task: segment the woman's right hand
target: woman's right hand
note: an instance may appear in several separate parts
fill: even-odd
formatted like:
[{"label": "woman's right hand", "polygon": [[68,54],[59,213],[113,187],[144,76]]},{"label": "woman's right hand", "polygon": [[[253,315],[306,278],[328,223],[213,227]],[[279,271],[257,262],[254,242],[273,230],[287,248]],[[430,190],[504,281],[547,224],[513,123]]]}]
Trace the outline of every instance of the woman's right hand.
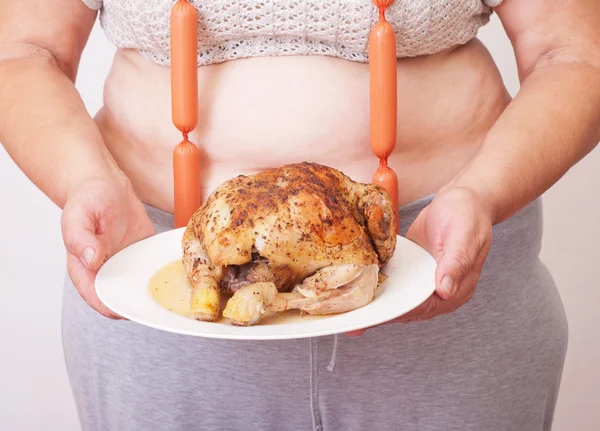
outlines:
[{"label": "woman's right hand", "polygon": [[93,308],[101,314],[110,318],[121,318],[100,302],[95,290],[95,278],[99,269],[108,258],[127,246],[154,234],[154,229],[142,203],[136,196],[129,182],[120,182],[115,180],[95,178],[83,182],[69,192],[61,219],[62,234],[67,253],[67,265],[69,276],[83,299]]}]

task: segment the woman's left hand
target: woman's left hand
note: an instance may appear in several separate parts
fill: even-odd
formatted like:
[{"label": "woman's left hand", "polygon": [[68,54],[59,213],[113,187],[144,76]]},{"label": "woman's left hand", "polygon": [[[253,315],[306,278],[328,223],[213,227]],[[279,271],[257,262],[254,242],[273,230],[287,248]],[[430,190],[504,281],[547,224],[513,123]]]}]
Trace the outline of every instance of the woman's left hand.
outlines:
[{"label": "woman's left hand", "polygon": [[[463,305],[472,297],[491,246],[492,236],[492,216],[472,192],[463,188],[449,188],[439,192],[432,202],[421,212],[407,232],[407,238],[417,243],[425,249],[435,258],[437,265],[435,277],[436,289],[434,293],[429,299],[412,311],[386,324],[431,319],[439,315],[451,313]],[[361,335],[366,329],[348,333],[348,335]]]}]

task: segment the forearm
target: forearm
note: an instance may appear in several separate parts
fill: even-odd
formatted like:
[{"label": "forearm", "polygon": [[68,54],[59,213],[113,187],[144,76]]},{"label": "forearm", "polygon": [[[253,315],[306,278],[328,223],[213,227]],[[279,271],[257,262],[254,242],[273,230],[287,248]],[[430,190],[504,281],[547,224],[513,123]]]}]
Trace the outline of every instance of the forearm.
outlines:
[{"label": "forearm", "polygon": [[95,123],[88,113],[73,83],[63,72],[56,62],[46,55],[32,55],[0,61],[0,140],[13,160],[35,185],[62,209],[71,189],[87,179],[102,177],[125,183],[126,179],[104,145],[102,137]]},{"label": "forearm", "polygon": [[576,163],[593,149],[600,139],[600,69],[585,62],[564,62],[540,67],[533,71],[524,82],[520,91],[488,133],[481,150],[472,161],[447,187],[457,186],[469,188],[477,195],[490,212],[494,223],[502,222],[542,194],[557,181]]}]

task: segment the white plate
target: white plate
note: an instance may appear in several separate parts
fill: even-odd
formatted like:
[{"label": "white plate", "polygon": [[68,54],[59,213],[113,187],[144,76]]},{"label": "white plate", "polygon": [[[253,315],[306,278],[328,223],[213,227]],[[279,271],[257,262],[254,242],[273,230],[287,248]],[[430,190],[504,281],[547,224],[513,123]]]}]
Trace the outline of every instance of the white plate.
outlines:
[{"label": "white plate", "polygon": [[169,311],[158,304],[149,294],[149,281],[156,272],[169,263],[181,258],[181,240],[184,227],[156,235],[127,247],[107,261],[100,270],[96,279],[96,290],[100,299],[109,309],[134,322],[154,328],[174,333],[212,338],[246,340],[269,340],[302,338],[328,335],[360,329],[385,322],[402,315],[418,306],[432,294],[435,288],[435,260],[420,246],[398,235],[397,247],[393,257],[383,270],[388,277],[383,284],[381,293],[369,304],[353,311],[324,318],[297,322],[246,327],[238,327],[227,324],[196,321]]}]

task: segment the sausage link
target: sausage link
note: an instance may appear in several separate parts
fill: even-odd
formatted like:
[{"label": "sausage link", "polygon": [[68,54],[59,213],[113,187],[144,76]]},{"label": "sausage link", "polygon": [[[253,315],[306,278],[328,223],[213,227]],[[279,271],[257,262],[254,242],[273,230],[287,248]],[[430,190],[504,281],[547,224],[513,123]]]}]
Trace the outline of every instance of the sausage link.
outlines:
[{"label": "sausage link", "polygon": [[193,215],[200,206],[202,199],[200,188],[200,152],[194,144],[186,139],[175,147],[173,154],[174,194],[174,220],[175,228],[185,227]]},{"label": "sausage link", "polygon": [[384,19],[375,24],[371,32],[369,40],[370,74],[370,129],[372,150],[377,157],[384,158],[388,157],[395,148],[397,127],[397,64],[395,34],[392,26]]},{"label": "sausage link", "polygon": [[175,126],[183,133],[188,133],[196,127],[198,120],[198,93],[197,60],[198,31],[197,14],[195,7],[186,0],[178,0],[171,10],[170,32],[171,42],[171,81],[172,103],[172,120]]}]

